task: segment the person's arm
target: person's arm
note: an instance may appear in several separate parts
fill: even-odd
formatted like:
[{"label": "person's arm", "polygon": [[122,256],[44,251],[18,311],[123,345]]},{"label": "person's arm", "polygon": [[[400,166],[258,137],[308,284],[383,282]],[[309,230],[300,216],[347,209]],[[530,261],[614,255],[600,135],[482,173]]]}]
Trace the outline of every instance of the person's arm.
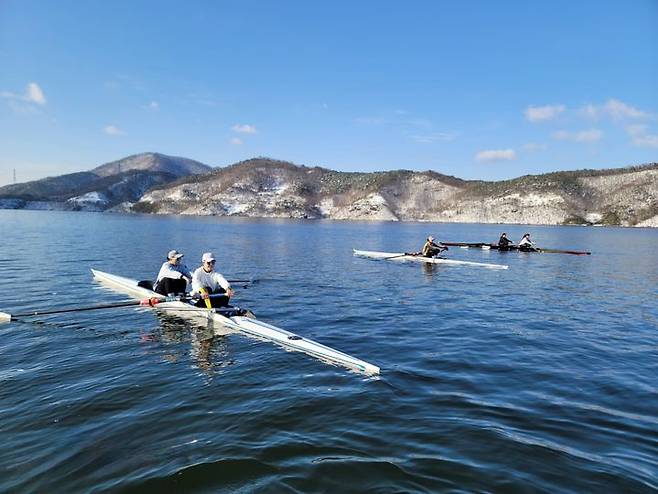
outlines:
[{"label": "person's arm", "polygon": [[164,276],[165,271],[165,267],[163,264],[160,269],[156,278],[156,283],[158,283]]},{"label": "person's arm", "polygon": [[186,265],[182,265],[180,268],[180,270],[184,277],[186,277],[190,283],[191,283],[193,276],[192,272],[189,269]]},{"label": "person's arm", "polygon": [[218,284],[220,286],[225,290],[226,294],[229,298],[232,297],[232,296],[234,292],[229,282],[220,274],[215,272],[214,275],[215,280]]},{"label": "person's arm", "polygon": [[192,278],[192,289],[193,293],[201,293],[201,289],[204,288],[203,284],[201,280],[201,274],[199,270],[198,269],[193,273]]}]

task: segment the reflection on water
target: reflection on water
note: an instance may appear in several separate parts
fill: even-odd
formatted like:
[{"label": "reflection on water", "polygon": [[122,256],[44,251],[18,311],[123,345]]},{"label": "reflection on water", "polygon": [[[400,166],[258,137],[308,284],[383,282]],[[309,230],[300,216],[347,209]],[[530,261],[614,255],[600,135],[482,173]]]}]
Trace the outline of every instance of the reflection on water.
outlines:
[{"label": "reflection on water", "polygon": [[434,277],[438,273],[439,267],[439,265],[432,263],[422,263],[423,269],[423,271],[426,277],[430,279]]},{"label": "reflection on water", "polygon": [[198,328],[191,331],[191,340],[190,355],[197,364],[198,368],[204,372],[207,377],[211,378],[217,373],[219,369],[227,367],[236,363],[230,354],[228,345],[229,341],[227,336],[216,336],[214,330],[207,328]]},{"label": "reflection on water", "polygon": [[[220,369],[231,365],[235,362],[229,352],[227,335],[233,332],[211,318],[206,319],[205,325],[196,319],[192,321],[156,310],[154,311],[160,324],[155,329],[141,334],[140,341],[144,343],[161,343],[166,344],[167,351],[163,357],[167,361],[171,363],[180,361],[185,354],[189,354],[196,367],[202,371],[207,377],[213,377]],[[183,346],[189,345],[189,349],[181,348]]]}]

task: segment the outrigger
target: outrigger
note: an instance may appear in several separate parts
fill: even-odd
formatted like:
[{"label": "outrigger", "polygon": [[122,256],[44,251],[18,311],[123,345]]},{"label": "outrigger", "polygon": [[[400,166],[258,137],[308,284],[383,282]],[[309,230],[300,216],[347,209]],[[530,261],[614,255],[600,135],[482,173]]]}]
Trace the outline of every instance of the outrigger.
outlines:
[{"label": "outrigger", "polygon": [[485,250],[511,250],[525,252],[548,253],[557,253],[579,255],[591,255],[591,252],[585,251],[568,250],[545,248],[539,248],[523,249],[516,245],[510,245],[503,249],[499,249],[498,244],[490,243],[478,243],[456,242],[442,242],[443,245],[464,248],[479,248]]}]

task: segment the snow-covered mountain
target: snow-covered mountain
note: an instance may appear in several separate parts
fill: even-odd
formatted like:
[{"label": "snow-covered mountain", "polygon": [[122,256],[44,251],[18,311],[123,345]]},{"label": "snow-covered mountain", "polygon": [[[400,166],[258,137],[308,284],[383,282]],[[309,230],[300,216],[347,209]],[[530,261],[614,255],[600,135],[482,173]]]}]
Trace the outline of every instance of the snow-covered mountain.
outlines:
[{"label": "snow-covered mountain", "polygon": [[340,172],[318,167],[299,166],[288,162],[264,158],[251,159],[223,168],[213,168],[191,160],[149,153],[133,156],[83,172],[0,188],[0,207],[15,208],[115,211],[168,214],[359,220],[508,223],[517,224],[582,224],[644,226],[658,226],[658,164],[605,170],[587,170],[531,175],[499,182],[468,181],[431,171],[415,172],[406,170],[366,173]]},{"label": "snow-covered mountain", "polygon": [[211,215],[229,215],[294,218],[319,218],[365,220],[470,222],[532,224],[590,224],[655,226],[658,222],[658,164],[610,170],[562,172],[522,177],[512,180],[496,182],[466,181],[433,172],[396,171],[368,173],[349,173],[294,165],[287,162],[261,158],[245,161],[204,175],[182,179],[175,183],[156,187],[149,191],[132,207],[133,211],[174,214]]},{"label": "snow-covered mountain", "polygon": [[0,207],[11,208],[80,210],[102,211],[126,202],[132,203],[140,198],[152,186],[165,184],[192,174],[209,172],[213,168],[189,159],[168,156],[156,153],[143,153],[102,165],[89,171],[63,175],[24,183],[8,185],[0,188]]}]

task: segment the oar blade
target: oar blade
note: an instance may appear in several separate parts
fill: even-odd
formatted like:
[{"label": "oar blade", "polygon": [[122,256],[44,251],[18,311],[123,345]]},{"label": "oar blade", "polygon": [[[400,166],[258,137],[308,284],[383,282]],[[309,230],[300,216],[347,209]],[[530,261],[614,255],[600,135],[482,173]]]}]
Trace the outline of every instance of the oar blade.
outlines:
[{"label": "oar blade", "polygon": [[9,322],[13,319],[12,318],[11,314],[0,312],[0,324]]}]

